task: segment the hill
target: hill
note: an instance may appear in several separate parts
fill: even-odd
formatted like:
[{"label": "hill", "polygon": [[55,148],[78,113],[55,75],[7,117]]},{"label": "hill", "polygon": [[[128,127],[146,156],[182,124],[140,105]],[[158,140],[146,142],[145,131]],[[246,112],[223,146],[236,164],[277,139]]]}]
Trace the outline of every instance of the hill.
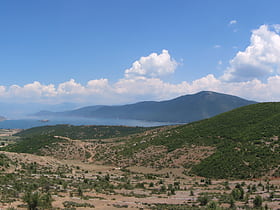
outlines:
[{"label": "hill", "polygon": [[[279,140],[280,132],[279,128],[280,124],[280,103],[260,103],[239,108],[216,116],[211,118],[183,125],[153,128],[136,128],[135,132],[130,133],[126,131],[120,135],[114,136],[118,138],[111,138],[112,136],[106,135],[100,138],[83,140],[83,138],[76,134],[71,136],[65,128],[59,135],[69,137],[63,138],[59,141],[52,136],[58,132],[51,132],[55,127],[50,128],[44,127],[27,130],[20,134],[22,136],[22,140],[10,146],[6,147],[7,151],[36,153],[46,155],[50,155],[61,158],[70,157],[74,159],[80,156],[80,160],[123,167],[140,166],[159,169],[168,168],[179,168],[183,169],[185,174],[190,175],[196,175],[211,178],[230,178],[239,179],[256,178],[264,176],[280,177],[280,149]],[[30,145],[30,137],[32,140],[32,145],[40,145],[40,148],[31,150],[21,145]],[[94,138],[99,136],[102,130],[97,130]],[[74,141],[68,136],[82,139],[78,141]],[[110,125],[104,129],[115,130]],[[38,129],[48,130],[48,132],[38,132]],[[73,127],[69,130],[75,131],[76,127]],[[45,145],[39,143],[45,141]],[[85,135],[88,131],[84,130]]]},{"label": "hill", "polygon": [[44,126],[31,128],[20,132],[14,135],[20,137],[21,140],[17,142],[6,147],[5,150],[12,152],[25,153],[38,154],[42,154],[40,150],[48,147],[52,148],[55,144],[68,142],[66,141],[70,139],[87,141],[89,140],[93,142],[102,140],[103,139],[119,138],[120,137],[131,135],[150,130],[151,128],[138,127],[118,126],[84,126],[62,125],[57,125],[53,126]]},{"label": "hill", "polygon": [[130,135],[146,131],[153,128],[143,127],[118,126],[111,126],[83,125],[79,126],[67,125],[62,124],[62,125],[36,127],[24,130],[15,135],[24,138],[31,138],[34,136],[63,136],[69,138],[78,140],[99,139],[104,139],[121,137]]},{"label": "hill", "polygon": [[243,106],[256,103],[256,102],[243,99],[235,96],[212,92],[210,91],[204,91],[196,94],[183,96],[170,100],[157,102],[153,101],[146,101],[133,104],[117,106],[94,106],[84,107],[76,110],[61,112],[51,112],[43,111],[34,115],[38,116],[66,116],[107,118],[128,119],[167,122],[177,122],[186,123],[208,118],[227,111]]},{"label": "hill", "polygon": [[[280,151],[279,138],[280,132],[279,128],[280,122],[280,103],[261,103],[243,107],[224,113],[212,118],[192,123],[171,128],[162,132],[154,133],[147,136],[134,139],[111,149],[109,154],[103,153],[99,154],[101,160],[106,158],[112,162],[128,166],[133,164],[158,167],[184,167],[187,174],[195,174],[201,176],[213,178],[254,178],[264,176],[280,176]],[[110,151],[107,147],[106,151]]]}]

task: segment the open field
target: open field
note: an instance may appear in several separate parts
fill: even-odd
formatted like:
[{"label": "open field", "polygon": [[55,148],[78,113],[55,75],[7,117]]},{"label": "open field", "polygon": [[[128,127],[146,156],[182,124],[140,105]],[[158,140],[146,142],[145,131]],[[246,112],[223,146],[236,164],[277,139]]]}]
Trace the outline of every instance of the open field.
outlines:
[{"label": "open field", "polygon": [[0,147],[3,147],[9,144],[11,144],[15,142],[15,141],[19,139],[19,137],[13,135],[21,131],[23,130],[21,129],[0,129]]},{"label": "open field", "polygon": [[0,129],[0,137],[6,137],[11,136],[23,130],[21,129]]},{"label": "open field", "polygon": [[[182,169],[177,169],[165,168],[160,170],[146,167],[141,167],[119,168],[112,166],[97,165],[92,163],[87,163],[75,160],[59,160],[52,157],[5,152],[0,153],[6,157],[3,161],[9,165],[2,164],[1,181],[1,189],[0,193],[1,199],[0,209],[7,209],[12,207],[18,209],[27,209],[22,199],[24,194],[23,190],[29,188],[32,192],[39,191],[43,194],[50,193],[52,201],[52,209],[90,209],[94,207],[97,209],[177,209],[187,209],[202,208],[213,203],[225,208],[229,208],[233,204],[237,207],[253,207],[253,201],[256,196],[260,194],[263,199],[263,206],[273,209],[280,209],[280,179],[269,179],[265,178],[252,180],[221,180],[207,179],[200,177],[192,177],[184,175]],[[233,191],[242,188],[242,197],[232,201],[232,196],[236,196]]]}]

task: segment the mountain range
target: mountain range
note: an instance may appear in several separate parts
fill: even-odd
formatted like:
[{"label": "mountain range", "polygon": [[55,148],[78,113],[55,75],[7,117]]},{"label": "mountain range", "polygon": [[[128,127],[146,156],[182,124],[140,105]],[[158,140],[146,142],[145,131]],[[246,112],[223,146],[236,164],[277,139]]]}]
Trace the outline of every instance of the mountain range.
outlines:
[{"label": "mountain range", "polygon": [[60,112],[41,111],[33,115],[39,117],[80,117],[101,118],[124,119],[128,119],[152,121],[165,122],[187,123],[203,119],[212,117],[218,114],[240,107],[256,103],[258,102],[243,99],[239,97],[210,91],[203,91],[195,94],[182,96],[170,100],[160,101],[145,101],[127,105],[109,106],[105,106],[101,105],[97,106],[88,106],[73,110]]},{"label": "mountain range", "polygon": [[279,145],[280,103],[258,103],[238,108],[218,115],[211,118],[186,124],[148,128],[121,126],[79,126],[63,125],[36,127],[17,134],[21,140],[2,149],[11,152],[20,152],[51,156],[63,159],[67,158],[112,165],[122,167],[140,166],[159,169],[166,168],[184,168],[184,174],[219,179],[231,178],[244,179],[266,177],[280,177],[280,149]]}]

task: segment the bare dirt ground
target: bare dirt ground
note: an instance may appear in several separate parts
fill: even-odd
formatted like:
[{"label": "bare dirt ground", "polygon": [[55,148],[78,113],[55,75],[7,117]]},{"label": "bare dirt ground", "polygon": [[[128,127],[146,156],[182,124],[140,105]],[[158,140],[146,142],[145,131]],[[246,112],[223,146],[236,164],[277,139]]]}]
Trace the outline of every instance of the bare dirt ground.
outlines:
[{"label": "bare dirt ground", "polygon": [[[215,201],[218,206],[229,208],[234,189],[241,186],[244,192],[243,198],[234,200],[234,205],[239,208],[253,207],[253,201],[259,194],[263,200],[262,206],[271,209],[280,209],[280,178],[264,177],[260,179],[248,180],[212,180],[199,177],[186,175],[187,169],[186,165],[196,163],[214,153],[215,147],[195,146],[191,148],[181,148],[167,154],[165,148],[161,146],[151,146],[135,153],[133,157],[121,160],[110,151],[110,147],[124,144],[116,139],[107,139],[100,143],[95,140],[82,141],[56,136],[66,141],[56,143],[55,147],[48,147],[41,150],[42,156],[20,153],[0,152],[9,159],[9,165],[0,164],[0,209],[26,209],[26,203],[23,202],[24,190],[17,190],[21,187],[33,186],[33,190],[42,193],[50,192],[51,196],[53,209],[132,209],[165,209],[159,204],[164,204],[172,209],[180,205],[187,209],[192,209],[192,206],[202,207],[201,198],[207,197],[208,201]],[[95,160],[96,152],[103,151],[104,159],[108,161],[105,166],[104,162]],[[8,137],[18,131],[14,130],[1,130],[0,137]],[[9,176],[15,179],[15,183],[6,183],[2,180]],[[143,135],[149,135],[155,131],[147,131]],[[129,168],[131,162],[134,166]]]},{"label": "bare dirt ground", "polygon": [[0,129],[0,136],[11,136],[21,131],[23,129]]},{"label": "bare dirt ground", "polygon": [[[191,207],[193,205],[200,206],[199,198],[206,195],[212,200],[217,202],[221,206],[228,208],[229,206],[226,196],[230,194],[238,183],[243,187],[245,194],[248,193],[248,201],[236,201],[235,205],[240,207],[247,206],[253,207],[253,199],[259,194],[263,199],[263,206],[267,205],[268,208],[275,209],[280,209],[280,179],[271,179],[265,178],[257,180],[211,180],[207,180],[201,177],[191,177],[183,174],[184,168],[169,168],[157,169],[146,167],[136,167],[122,168],[114,166],[100,165],[79,160],[61,160],[48,156],[39,156],[28,154],[22,154],[5,152],[1,152],[0,154],[4,154],[13,162],[18,163],[7,168],[1,176],[19,172],[21,170],[28,170],[22,166],[36,163],[37,169],[36,173],[22,173],[22,176],[30,176],[32,180],[36,181],[43,177],[49,180],[51,186],[50,191],[53,200],[52,205],[54,209],[65,209],[67,202],[73,202],[72,208],[77,209],[93,209],[132,209],[150,209],[160,204],[177,205],[179,204]],[[23,203],[22,198],[22,193],[9,203],[1,200],[0,209],[7,209],[12,207],[18,209],[27,209],[18,207]],[[81,196],[76,192],[78,187],[82,187],[83,192]],[[42,170],[49,170],[54,172],[48,174],[41,174]],[[60,167],[66,168],[63,174],[57,172]],[[77,207],[80,205],[88,205],[85,207]],[[68,183],[63,187],[61,183]],[[249,193],[249,188],[254,190]]]}]

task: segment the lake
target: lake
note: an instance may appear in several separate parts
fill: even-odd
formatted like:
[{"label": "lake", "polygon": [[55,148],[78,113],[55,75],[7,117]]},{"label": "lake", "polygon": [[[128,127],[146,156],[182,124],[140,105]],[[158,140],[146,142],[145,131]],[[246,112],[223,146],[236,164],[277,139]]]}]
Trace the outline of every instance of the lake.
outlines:
[{"label": "lake", "polygon": [[66,117],[68,118],[51,118],[47,120],[49,121],[43,121],[43,119],[24,119],[8,120],[0,122],[0,129],[17,129],[15,128],[23,129],[27,129],[33,127],[43,126],[48,125],[67,124],[76,125],[120,125],[129,126],[150,127],[175,124],[176,123],[164,122],[157,122],[147,121],[137,120],[119,119],[115,119],[93,118],[70,118]]}]

